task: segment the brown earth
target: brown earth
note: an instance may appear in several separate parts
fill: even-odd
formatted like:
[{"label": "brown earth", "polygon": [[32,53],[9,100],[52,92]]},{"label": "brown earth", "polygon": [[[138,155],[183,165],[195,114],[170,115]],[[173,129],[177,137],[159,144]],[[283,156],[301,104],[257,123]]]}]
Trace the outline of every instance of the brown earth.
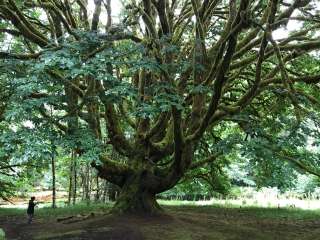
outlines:
[{"label": "brown earth", "polygon": [[255,216],[245,210],[237,209],[209,208],[197,207],[169,207],[166,212],[167,216],[156,217],[126,216],[118,217],[110,215],[101,215],[79,222],[67,224],[62,222],[58,222],[54,219],[35,218],[34,223],[30,225],[26,224],[26,220],[21,216],[0,217],[0,227],[4,229],[8,240],[55,239],[78,240],[100,239],[111,240],[202,240],[309,240],[315,240],[320,239],[320,220],[315,219],[307,220],[303,220],[291,219],[287,217],[267,218]]}]

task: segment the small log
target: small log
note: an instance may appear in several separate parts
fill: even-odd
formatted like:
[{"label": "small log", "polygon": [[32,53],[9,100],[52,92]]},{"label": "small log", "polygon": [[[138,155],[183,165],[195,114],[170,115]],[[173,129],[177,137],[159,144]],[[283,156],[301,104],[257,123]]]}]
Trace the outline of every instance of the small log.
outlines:
[{"label": "small log", "polygon": [[63,224],[68,224],[84,221],[90,218],[92,218],[96,215],[93,213],[91,213],[87,215],[83,215],[71,216],[66,218],[60,219],[59,223],[60,222],[63,221]]},{"label": "small log", "polygon": [[75,217],[76,216],[69,216],[67,217],[59,218],[58,217],[57,222],[61,222],[64,221],[69,220]]}]

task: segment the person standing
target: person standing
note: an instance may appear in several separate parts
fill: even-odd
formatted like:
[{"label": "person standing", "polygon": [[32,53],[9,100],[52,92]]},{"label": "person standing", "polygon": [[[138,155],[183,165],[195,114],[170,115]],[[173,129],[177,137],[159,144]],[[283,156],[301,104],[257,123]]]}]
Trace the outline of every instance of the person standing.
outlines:
[{"label": "person standing", "polygon": [[37,204],[35,201],[35,197],[31,197],[31,200],[30,198],[27,211],[28,219],[28,224],[31,224],[32,221],[34,216],[34,209]]}]

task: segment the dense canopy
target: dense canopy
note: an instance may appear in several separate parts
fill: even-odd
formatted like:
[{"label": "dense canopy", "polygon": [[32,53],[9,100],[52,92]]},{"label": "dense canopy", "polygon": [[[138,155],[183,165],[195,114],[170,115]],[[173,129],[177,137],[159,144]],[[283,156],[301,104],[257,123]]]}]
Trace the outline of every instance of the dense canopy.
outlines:
[{"label": "dense canopy", "polygon": [[[50,155],[50,139],[58,136],[77,156],[86,156],[101,177],[119,186],[121,192],[114,209],[119,212],[157,212],[159,208],[154,196],[175,186],[187,173],[212,163],[234,150],[242,152],[242,157],[254,159],[260,164],[281,159],[305,171],[320,176],[317,154],[308,149],[308,145],[317,145],[318,133],[319,83],[319,51],[320,47],[319,32],[320,25],[319,6],[316,0],[255,0],[190,0],[126,0],[119,16],[113,17],[111,0],[43,1],[0,0],[0,38],[2,42],[0,57],[0,127],[4,134],[14,135],[11,139],[2,137],[0,155],[0,174],[9,166],[12,159],[25,157],[39,163],[45,154]],[[37,145],[37,139],[49,134],[47,146]],[[297,25],[292,30],[287,27],[292,24]],[[36,156],[30,148],[39,150]],[[116,152],[117,158],[112,157],[111,151]],[[8,142],[16,146],[9,149]]]}]

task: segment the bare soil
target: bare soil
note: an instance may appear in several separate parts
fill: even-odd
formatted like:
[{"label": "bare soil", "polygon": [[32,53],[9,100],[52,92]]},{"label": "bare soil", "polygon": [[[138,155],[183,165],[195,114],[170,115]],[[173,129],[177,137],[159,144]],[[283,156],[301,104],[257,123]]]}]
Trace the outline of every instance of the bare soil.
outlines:
[{"label": "bare soil", "polygon": [[244,209],[237,209],[201,207],[167,207],[166,211],[166,215],[160,217],[124,216],[114,216],[107,214],[101,214],[83,221],[68,224],[61,222],[57,222],[56,218],[35,218],[34,224],[28,225],[25,218],[21,215],[0,217],[0,227],[4,229],[8,240],[29,240],[33,239],[38,240],[43,239],[50,240],[55,239],[78,240],[86,239],[123,240],[214,240],[312,240],[320,239],[320,220],[316,219],[299,219],[287,217],[266,217],[256,216],[251,212]]}]

